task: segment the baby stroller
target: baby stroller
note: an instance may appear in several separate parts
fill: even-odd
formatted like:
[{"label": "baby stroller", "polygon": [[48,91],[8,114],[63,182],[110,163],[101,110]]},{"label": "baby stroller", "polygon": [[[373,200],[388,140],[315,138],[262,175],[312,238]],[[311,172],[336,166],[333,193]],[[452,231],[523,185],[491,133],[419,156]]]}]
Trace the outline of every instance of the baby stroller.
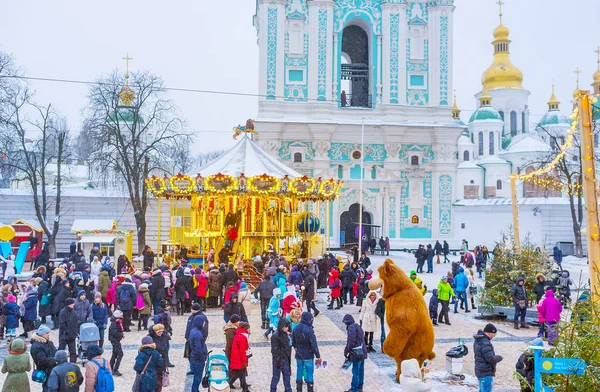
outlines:
[{"label": "baby stroller", "polygon": [[229,373],[229,363],[227,357],[222,354],[218,354],[210,355],[211,351],[210,350],[205,372],[207,376],[209,392],[230,392],[228,371]]},{"label": "baby stroller", "polygon": [[78,355],[82,362],[82,365],[85,365],[88,359],[87,356],[87,349],[90,344],[94,344],[98,345],[100,338],[99,329],[97,325],[91,322],[87,322],[80,325],[79,334],[77,344]]}]

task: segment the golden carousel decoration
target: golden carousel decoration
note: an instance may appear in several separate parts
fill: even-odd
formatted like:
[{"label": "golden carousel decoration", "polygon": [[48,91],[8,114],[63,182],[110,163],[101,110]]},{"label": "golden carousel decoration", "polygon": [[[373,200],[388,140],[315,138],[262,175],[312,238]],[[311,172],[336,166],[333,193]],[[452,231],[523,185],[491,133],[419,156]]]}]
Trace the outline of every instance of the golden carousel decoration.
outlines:
[{"label": "golden carousel decoration", "polygon": [[[272,251],[288,255],[309,255],[311,244],[324,244],[319,234],[320,221],[314,212],[324,210],[328,214],[331,202],[337,198],[343,183],[335,179],[310,178],[286,166],[257,146],[248,133],[256,134],[252,120],[247,120],[246,125],[234,128],[234,139],[240,139],[234,147],[203,167],[194,175],[178,174],[171,177],[152,177],[145,179],[149,193],[159,199],[159,210],[163,198],[169,200],[171,216],[170,240],[166,243],[174,254],[178,247],[185,246],[189,248],[188,257],[193,264],[202,264],[210,248],[214,248],[217,254],[227,245],[230,262],[249,259],[260,253]],[[314,255],[320,250],[315,246]]]}]

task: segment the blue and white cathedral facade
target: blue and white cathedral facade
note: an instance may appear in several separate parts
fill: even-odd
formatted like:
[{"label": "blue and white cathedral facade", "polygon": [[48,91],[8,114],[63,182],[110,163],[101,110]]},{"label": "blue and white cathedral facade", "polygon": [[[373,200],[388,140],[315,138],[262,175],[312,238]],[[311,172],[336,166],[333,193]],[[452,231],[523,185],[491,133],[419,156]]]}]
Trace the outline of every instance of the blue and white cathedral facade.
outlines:
[{"label": "blue and white cathedral facade", "polygon": [[[367,234],[388,236],[393,247],[414,243],[416,239],[450,239],[453,235],[452,203],[457,194],[457,164],[456,141],[466,128],[452,118],[452,90],[453,0],[431,1],[372,0],[258,0],[254,23],[257,29],[259,52],[259,108],[255,125],[259,133],[256,139],[260,146],[286,163],[309,176],[344,180],[344,189],[327,214],[326,205],[322,204],[319,213],[323,222],[329,215],[329,234],[332,245],[355,242],[361,175],[363,179],[362,201]],[[364,122],[364,148],[361,149],[361,130]]]}]

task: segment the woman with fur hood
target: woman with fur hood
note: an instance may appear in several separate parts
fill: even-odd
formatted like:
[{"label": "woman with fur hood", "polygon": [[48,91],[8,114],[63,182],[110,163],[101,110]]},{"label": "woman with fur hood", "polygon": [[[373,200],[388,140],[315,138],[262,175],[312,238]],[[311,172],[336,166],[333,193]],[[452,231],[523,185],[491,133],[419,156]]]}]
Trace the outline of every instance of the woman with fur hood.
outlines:
[{"label": "woman with fur hood", "polygon": [[371,289],[364,300],[361,308],[359,320],[365,335],[365,343],[368,352],[377,352],[373,347],[373,340],[374,332],[380,330],[379,322],[379,318],[376,313],[377,304],[380,298],[379,294],[375,291]]}]

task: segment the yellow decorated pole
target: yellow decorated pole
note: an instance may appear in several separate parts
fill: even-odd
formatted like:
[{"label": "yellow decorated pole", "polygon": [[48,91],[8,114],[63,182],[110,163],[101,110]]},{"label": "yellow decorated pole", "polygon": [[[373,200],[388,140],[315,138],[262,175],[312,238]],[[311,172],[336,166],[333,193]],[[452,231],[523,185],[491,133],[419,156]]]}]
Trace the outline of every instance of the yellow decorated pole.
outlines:
[{"label": "yellow decorated pole", "polygon": [[514,244],[515,250],[518,254],[520,251],[520,241],[519,228],[518,213],[519,215],[518,209],[517,188],[515,175],[511,175],[510,178],[511,191],[512,205],[513,223],[514,239]]},{"label": "yellow decorated pole", "polygon": [[598,213],[598,198],[596,184],[596,170],[594,146],[594,138],[592,126],[592,118],[591,105],[589,91],[581,91],[577,101],[580,118],[579,124],[581,143],[581,152],[582,172],[584,177],[583,186],[587,224],[587,232],[588,260],[590,271],[591,284],[594,301],[599,301],[600,289],[599,273],[600,261],[600,233]]}]

